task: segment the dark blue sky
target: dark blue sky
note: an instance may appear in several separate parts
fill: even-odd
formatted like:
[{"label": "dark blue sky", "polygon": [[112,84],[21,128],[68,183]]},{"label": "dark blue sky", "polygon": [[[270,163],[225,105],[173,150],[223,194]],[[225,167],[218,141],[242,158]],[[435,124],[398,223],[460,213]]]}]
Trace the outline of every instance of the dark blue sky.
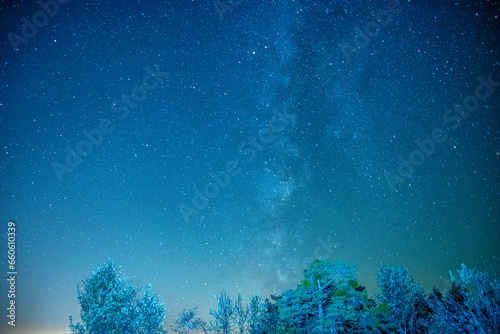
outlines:
[{"label": "dark blue sky", "polygon": [[[400,1],[243,1],[222,14],[211,1],[73,1],[50,7],[46,26],[37,3],[16,1],[0,3],[0,178],[1,256],[2,277],[7,276],[7,222],[15,221],[17,234],[17,333],[67,333],[68,315],[79,316],[76,286],[110,257],[135,284],[150,284],[167,307],[167,324],[185,307],[198,304],[205,320],[218,292],[269,295],[296,286],[305,265],[315,256],[349,261],[357,265],[360,281],[375,293],[375,271],[379,264],[407,265],[417,282],[426,287],[449,285],[448,271],[463,263],[481,270],[499,261],[499,103],[500,99],[499,6],[492,1]],[[40,26],[36,32],[26,30],[23,44],[22,19],[32,22],[34,16]],[[7,281],[0,282],[2,309],[7,308]],[[5,318],[0,324],[1,332],[8,331]]]}]

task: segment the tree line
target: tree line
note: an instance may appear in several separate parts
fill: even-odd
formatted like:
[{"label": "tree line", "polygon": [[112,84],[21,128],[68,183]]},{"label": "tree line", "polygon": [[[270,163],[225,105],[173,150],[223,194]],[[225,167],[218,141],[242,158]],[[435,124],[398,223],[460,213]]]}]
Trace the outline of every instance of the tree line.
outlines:
[{"label": "tree line", "polygon": [[[454,275],[450,270],[451,286],[445,294],[435,288],[427,293],[414,282],[406,267],[381,265],[377,272],[378,293],[372,296],[357,282],[355,266],[343,262],[317,259],[304,270],[302,281],[293,289],[286,290],[279,295],[264,299],[258,295],[253,295],[247,304],[240,293],[234,300],[225,290],[216,297],[217,306],[209,311],[210,321],[203,320],[196,306],[182,310],[174,319],[171,331],[181,334],[199,333],[230,334],[246,334],[377,333],[500,333],[500,281],[497,275],[473,270],[464,265]],[[83,282],[83,287],[78,289],[82,323],[74,323],[70,316],[70,334],[168,334],[164,327],[165,308],[157,296],[152,294],[150,285],[141,289],[119,275],[111,261],[106,265],[101,267]]]}]

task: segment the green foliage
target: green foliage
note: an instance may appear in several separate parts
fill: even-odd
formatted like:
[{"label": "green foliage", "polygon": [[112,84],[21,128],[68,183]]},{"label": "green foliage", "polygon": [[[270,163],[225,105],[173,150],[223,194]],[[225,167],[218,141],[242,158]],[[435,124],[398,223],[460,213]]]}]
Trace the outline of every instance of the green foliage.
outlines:
[{"label": "green foliage", "polygon": [[323,323],[324,328],[339,332],[346,331],[351,332],[355,330],[359,330],[366,327],[362,320],[370,317],[367,301],[368,301],[367,294],[363,287],[360,287],[356,279],[339,282],[339,283],[329,306]]},{"label": "green foliage", "polygon": [[390,307],[386,303],[380,302],[376,307],[371,309],[372,314],[376,316],[381,315],[388,315],[390,311]]},{"label": "green foliage", "polygon": [[347,281],[348,285],[355,289],[359,288],[359,284],[357,279],[355,278],[353,279],[351,279]]},{"label": "green foliage", "polygon": [[334,295],[336,298],[341,297],[346,297],[348,293],[346,289],[342,288],[340,288],[336,290]]},{"label": "green foliage", "polygon": [[310,281],[306,279],[305,279],[301,281],[300,287],[303,289],[308,289],[312,287],[312,285],[311,281]]},{"label": "green foliage", "polygon": [[304,270],[304,278],[295,290],[289,290],[282,294],[277,304],[279,313],[280,327],[282,332],[291,331],[298,333],[304,333],[321,332],[337,326],[338,321],[343,323],[347,316],[352,322],[356,313],[349,310],[344,317],[343,313],[345,305],[355,303],[357,309],[366,295],[361,289],[355,276],[355,267],[340,261],[320,260],[314,260],[309,267]]},{"label": "green foliage", "polygon": [[319,288],[318,283],[323,287],[327,285],[329,281],[334,281],[339,279],[346,280],[355,279],[354,274],[356,270],[355,266],[346,264],[346,263],[341,261],[321,260],[318,259],[313,261],[309,267],[304,272],[304,280],[310,281],[311,283]]}]

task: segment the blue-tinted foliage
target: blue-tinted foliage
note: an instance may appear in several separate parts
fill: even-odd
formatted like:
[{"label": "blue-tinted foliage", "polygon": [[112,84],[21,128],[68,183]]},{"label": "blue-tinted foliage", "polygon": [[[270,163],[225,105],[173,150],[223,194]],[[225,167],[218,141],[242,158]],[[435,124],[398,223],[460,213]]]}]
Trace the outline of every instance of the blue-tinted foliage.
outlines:
[{"label": "blue-tinted foliage", "polygon": [[[380,291],[376,296],[370,297],[364,287],[360,286],[355,275],[356,267],[344,263],[325,260],[315,260],[304,272],[303,280],[294,289],[290,289],[277,296],[271,296],[271,301],[254,295],[247,305],[240,294],[235,301],[224,291],[217,296],[217,308],[208,312],[213,318],[209,326],[200,318],[196,307],[185,309],[174,320],[173,331],[182,334],[206,333],[225,334],[289,334],[384,333],[475,334],[500,333],[500,282],[498,277],[469,269],[464,265],[451,277],[452,285],[445,295],[435,288],[427,297],[414,281],[406,267],[379,266],[376,276]],[[82,324],[70,324],[72,334],[167,333],[162,327],[165,309],[150,292],[150,287],[145,288],[141,296],[138,289],[119,276],[111,263],[96,271],[84,284],[83,289],[79,291]]]},{"label": "blue-tinted foliage", "polygon": [[188,334],[194,331],[200,331],[207,332],[207,324],[203,321],[199,315],[197,305],[189,309],[183,309],[181,313],[174,319],[174,326],[172,326],[172,330],[177,333],[182,334]]},{"label": "blue-tinted foliage", "polygon": [[79,289],[78,296],[81,308],[81,314],[82,323],[73,324],[72,318],[70,317],[71,334],[163,334],[168,333],[162,328],[165,311],[164,306],[158,302],[157,298],[150,293],[151,286],[144,288],[141,295],[140,289],[134,286],[127,280],[121,277],[114,267],[113,263],[109,262],[108,264],[97,269],[92,276],[83,282],[83,289]]},{"label": "blue-tinted foliage", "polygon": [[416,316],[418,312],[419,301],[423,301],[423,292],[415,283],[413,279],[408,272],[407,267],[400,267],[380,266],[377,273],[377,280],[380,290],[379,301],[388,305],[391,311],[389,317],[391,324],[395,328],[400,331],[407,332],[414,332],[417,328]]},{"label": "blue-tinted foliage", "polygon": [[217,297],[217,309],[211,309],[209,313],[214,319],[211,323],[212,330],[216,333],[227,334],[231,333],[231,328],[234,322],[234,309],[232,300],[227,293],[228,292],[222,291]]},{"label": "blue-tinted foliage", "polygon": [[452,286],[445,297],[438,291],[434,291],[429,298],[429,303],[434,311],[431,321],[430,333],[476,333],[480,334],[493,333],[500,333],[500,281],[496,275],[492,279],[487,273],[475,271],[468,268],[462,263],[462,268],[457,271],[457,277],[451,273]]}]

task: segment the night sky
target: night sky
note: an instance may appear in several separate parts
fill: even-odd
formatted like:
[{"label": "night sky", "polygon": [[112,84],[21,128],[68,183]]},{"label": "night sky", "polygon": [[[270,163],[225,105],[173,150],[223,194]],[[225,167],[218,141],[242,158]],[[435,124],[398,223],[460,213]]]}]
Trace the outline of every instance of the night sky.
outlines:
[{"label": "night sky", "polygon": [[[79,319],[77,285],[111,257],[123,275],[139,286],[150,284],[165,305],[167,326],[182,308],[197,304],[205,321],[211,320],[207,310],[217,307],[214,295],[225,289],[234,297],[240,290],[247,300],[258,292],[265,298],[296,286],[307,263],[316,257],[347,261],[357,266],[360,283],[376,294],[375,272],[380,263],[407,266],[417,282],[425,288],[449,286],[449,270],[459,269],[462,262],[481,271],[498,262],[500,251],[499,203],[500,119],[499,4],[492,1],[347,1],[338,0],[222,1],[202,0],[150,1],[72,1],[47,8],[46,22],[35,1],[13,1],[0,3],[0,201],[1,233],[0,292],[2,333],[67,333],[70,314]],[[7,325],[7,222],[16,222],[17,314],[15,331]],[[40,27],[22,32],[23,16],[28,27],[34,19]]]}]

